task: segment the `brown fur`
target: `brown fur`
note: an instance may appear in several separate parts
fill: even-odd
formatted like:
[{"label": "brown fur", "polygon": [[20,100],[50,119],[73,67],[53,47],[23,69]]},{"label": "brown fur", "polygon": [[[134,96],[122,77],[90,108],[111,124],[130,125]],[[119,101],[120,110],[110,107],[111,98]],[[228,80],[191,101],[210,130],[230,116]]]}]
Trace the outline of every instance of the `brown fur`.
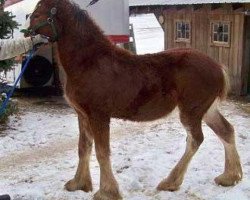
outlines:
[{"label": "brown fur", "polygon": [[[31,27],[38,23],[47,19],[50,9],[55,5],[58,10],[55,20],[55,24],[59,33],[58,52],[67,79],[65,87],[65,96],[71,106],[75,109],[79,116],[80,135],[79,142],[79,165],[75,178],[66,184],[66,189],[73,191],[79,189],[87,192],[92,190],[91,178],[89,171],[89,158],[92,147],[92,141],[95,141],[96,154],[100,165],[101,174],[100,189],[95,195],[94,199],[120,199],[119,188],[111,169],[109,139],[109,124],[112,117],[136,121],[147,121],[154,120],[167,115],[177,106],[179,107],[181,121],[188,133],[187,146],[185,153],[170,175],[159,184],[158,190],[177,190],[182,183],[185,172],[192,157],[198,149],[203,140],[203,134],[201,128],[201,123],[204,115],[216,99],[224,97],[227,91],[226,80],[222,67],[206,55],[191,49],[174,49],[155,54],[150,54],[137,56],[112,44],[103,34],[87,13],[67,0],[61,0],[57,6],[54,0],[40,0],[41,6],[31,15]],[[207,114],[205,120],[208,124],[222,140],[226,150],[225,174],[222,178],[218,177],[217,183],[223,185],[231,185],[240,180],[242,176],[239,158],[235,146],[233,132],[231,126],[215,108]],[[51,37],[52,32],[49,26],[40,29],[36,32]],[[219,117],[222,120],[216,121],[212,120]]]}]

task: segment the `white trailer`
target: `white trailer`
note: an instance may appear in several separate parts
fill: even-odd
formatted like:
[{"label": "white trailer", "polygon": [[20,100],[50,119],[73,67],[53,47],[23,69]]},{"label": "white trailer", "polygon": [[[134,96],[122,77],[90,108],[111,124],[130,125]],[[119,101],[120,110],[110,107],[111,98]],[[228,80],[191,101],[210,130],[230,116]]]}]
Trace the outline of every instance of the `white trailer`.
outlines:
[{"label": "white trailer", "polygon": [[[83,9],[86,9],[90,15],[102,29],[107,36],[115,43],[125,43],[129,42],[129,4],[128,0],[101,0],[97,1],[94,5],[88,6],[92,0],[72,0],[77,4]],[[34,9],[36,5],[39,0],[8,0],[5,9],[6,11],[10,11],[16,16],[15,20],[21,25],[18,30],[14,30],[14,39],[24,37],[20,30],[25,28],[26,16],[31,13]],[[42,73],[39,69],[43,68],[38,64],[36,70],[36,66],[33,62],[31,67],[35,69],[29,71],[30,73],[34,72],[33,76],[30,75],[32,80],[27,80],[29,79],[29,75],[24,76],[21,81],[19,87],[24,88],[38,86],[48,86],[53,85],[54,79],[54,75],[52,71],[51,77],[44,75],[44,79],[46,78],[47,80],[38,80],[43,78]],[[47,50],[40,48],[36,55],[42,57],[46,59],[53,65],[51,50],[46,46]],[[23,64],[19,64],[13,72],[9,72],[7,76],[9,81],[13,82],[15,78],[20,71]],[[51,66],[43,66],[48,67],[48,71],[51,71]],[[33,77],[37,75],[37,79]],[[31,82],[34,81],[34,83]]]},{"label": "white trailer", "polygon": [[[72,0],[77,4],[83,9],[87,10],[92,17],[102,29],[107,36],[114,40],[114,42],[124,43],[129,41],[129,4],[128,0],[101,0],[97,1],[94,5],[88,6],[91,0]],[[36,5],[39,0],[7,0],[6,3],[7,7],[5,9],[6,11],[10,11],[16,16],[15,20],[20,24],[19,30],[15,30],[14,33],[15,38],[18,37],[23,37],[23,33],[20,33],[20,29],[24,28],[26,17],[26,15],[32,13]],[[11,3],[15,3],[12,6]]]}]

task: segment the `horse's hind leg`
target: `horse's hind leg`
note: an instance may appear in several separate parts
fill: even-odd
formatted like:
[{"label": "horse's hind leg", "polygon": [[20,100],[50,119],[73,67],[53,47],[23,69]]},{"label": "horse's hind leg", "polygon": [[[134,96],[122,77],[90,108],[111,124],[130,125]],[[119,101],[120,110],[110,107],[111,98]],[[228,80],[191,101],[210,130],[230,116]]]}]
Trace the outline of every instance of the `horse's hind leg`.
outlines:
[{"label": "horse's hind leg", "polygon": [[78,116],[80,134],[79,139],[78,150],[79,158],[79,162],[78,166],[77,171],[74,178],[66,183],[65,188],[69,191],[82,190],[86,192],[92,191],[92,184],[89,167],[89,161],[91,153],[93,140],[90,128],[88,122],[89,121],[80,114]]},{"label": "horse's hind leg", "polygon": [[235,184],[241,180],[242,178],[242,170],[240,162],[240,159],[236,149],[235,139],[233,126],[226,120],[218,110],[215,102],[208,111],[204,117],[204,120],[209,127],[213,130],[223,143],[225,151],[225,166],[224,173],[219,176],[215,178],[215,182],[220,185],[225,186],[230,186]]},{"label": "horse's hind leg", "polygon": [[184,154],[181,159],[174,168],[166,179],[165,179],[158,185],[157,189],[160,190],[164,190],[173,191],[177,190],[182,183],[184,178],[185,173],[190,162],[193,156],[196,152],[203,141],[203,135],[201,127],[201,117],[194,117],[189,114],[184,114],[186,113],[182,112],[180,114],[182,124],[183,124],[187,132],[186,149]]}]

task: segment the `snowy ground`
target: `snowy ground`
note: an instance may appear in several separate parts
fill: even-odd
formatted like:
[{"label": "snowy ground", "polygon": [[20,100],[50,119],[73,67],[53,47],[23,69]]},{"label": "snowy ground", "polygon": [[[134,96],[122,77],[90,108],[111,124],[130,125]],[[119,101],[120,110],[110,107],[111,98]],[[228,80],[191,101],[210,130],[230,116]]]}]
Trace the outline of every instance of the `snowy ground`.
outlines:
[{"label": "snowy ground", "polygon": [[[157,192],[154,187],[167,175],[184,152],[186,135],[179,121],[177,111],[173,112],[169,117],[148,123],[135,123],[112,119],[111,130],[112,163],[115,175],[118,181],[125,200],[181,200],[185,199],[194,200],[246,200],[250,198],[250,115],[241,107],[250,108],[249,102],[242,105],[234,101],[227,101],[222,104],[221,110],[229,121],[234,125],[237,133],[237,143],[243,166],[244,178],[237,186],[225,188],[217,186],[212,179],[223,172],[224,162],[224,152],[223,147],[217,138],[207,126],[203,127],[205,138],[204,142],[192,161],[187,173],[183,184],[178,192]],[[74,176],[78,161],[77,150],[78,132],[77,119],[72,109],[67,106],[63,99],[51,97],[44,99],[33,99],[22,98],[18,99],[20,107],[20,114],[11,118],[7,128],[0,133],[0,194],[8,193],[16,200],[47,200],[58,199],[63,200],[90,199],[98,188],[99,182],[99,168],[94,152],[91,161],[91,172],[95,191],[88,194],[80,191],[71,193],[64,190],[63,185]],[[164,46],[155,40],[149,47],[144,47],[145,52],[158,50]],[[132,18],[133,22],[141,25],[142,21],[151,21],[148,16],[139,16]],[[147,34],[158,38],[161,31],[158,27],[154,29],[147,29]],[[145,31],[139,25],[136,31],[139,33]],[[137,46],[141,43],[137,37]],[[138,53],[143,53],[143,49]]]},{"label": "snowy ground", "polygon": [[136,47],[137,53],[138,54],[152,53],[162,51],[164,50],[164,33],[157,20],[154,16],[153,14],[149,14],[145,15],[135,15],[131,17],[130,18],[130,23],[132,23],[133,24],[136,43]]}]

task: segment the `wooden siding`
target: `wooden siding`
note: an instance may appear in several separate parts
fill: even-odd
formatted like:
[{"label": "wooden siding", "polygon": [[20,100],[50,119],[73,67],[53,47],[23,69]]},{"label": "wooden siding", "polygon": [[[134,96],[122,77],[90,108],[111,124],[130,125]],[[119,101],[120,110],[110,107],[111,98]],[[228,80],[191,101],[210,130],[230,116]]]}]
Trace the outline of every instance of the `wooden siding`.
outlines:
[{"label": "wooden siding", "polygon": [[[233,11],[233,10],[230,4],[224,4],[221,8],[213,10],[210,5],[203,5],[199,10],[194,10],[192,6],[186,7],[183,9],[178,10],[177,8],[171,7],[168,9],[164,10],[163,14],[165,18],[164,26],[165,32],[165,49],[173,48],[186,47],[196,48],[205,53],[227,67],[231,85],[232,93],[239,95],[246,93],[246,88],[244,85],[246,81],[246,73],[248,66],[244,65],[244,54],[243,50],[245,45],[244,38],[244,29],[245,19],[244,8],[241,8],[238,10]],[[210,23],[211,25],[211,21],[222,21],[230,22],[231,26],[230,44],[229,47],[221,46],[216,46],[211,43],[211,36],[212,38]],[[179,42],[175,42],[175,23],[174,25],[175,20],[190,20],[192,28],[191,37],[191,43]]]}]

